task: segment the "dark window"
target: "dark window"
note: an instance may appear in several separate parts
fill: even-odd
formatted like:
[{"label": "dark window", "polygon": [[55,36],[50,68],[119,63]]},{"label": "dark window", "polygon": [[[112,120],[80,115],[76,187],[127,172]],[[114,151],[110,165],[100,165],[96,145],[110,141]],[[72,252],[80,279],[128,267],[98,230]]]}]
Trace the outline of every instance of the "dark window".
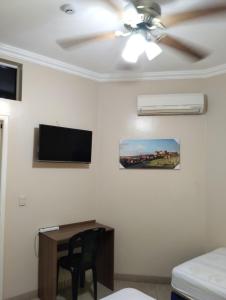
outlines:
[{"label": "dark window", "polygon": [[21,89],[22,65],[4,60],[0,58],[0,98],[4,98],[12,100],[21,100]]}]

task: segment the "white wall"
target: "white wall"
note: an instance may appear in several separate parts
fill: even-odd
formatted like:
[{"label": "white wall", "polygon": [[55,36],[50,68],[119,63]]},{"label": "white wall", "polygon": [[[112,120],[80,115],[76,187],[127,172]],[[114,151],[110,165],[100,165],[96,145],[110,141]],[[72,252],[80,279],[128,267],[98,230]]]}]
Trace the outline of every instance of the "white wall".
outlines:
[{"label": "white wall", "polygon": [[[34,234],[39,227],[47,225],[68,223],[95,218],[114,227],[116,231],[116,273],[161,276],[169,276],[173,266],[208,249],[226,243],[224,231],[226,224],[224,213],[225,183],[225,160],[223,155],[219,155],[218,151],[224,152],[225,110],[225,75],[209,80],[192,80],[115,83],[98,84],[78,77],[28,63],[24,63],[23,94],[23,102],[10,102],[11,112],[9,123],[9,143],[7,189],[4,293],[6,298],[25,293],[37,289],[37,259],[34,254]],[[34,129],[39,123],[56,124],[57,120],[59,125],[94,130],[93,162],[90,168],[40,168],[32,166]],[[181,155],[182,167],[181,171],[161,170],[120,170],[118,166],[119,142],[120,138],[142,138],[153,138],[176,137],[181,139]],[[207,94],[209,99],[209,110],[207,116],[140,117],[136,116],[136,98],[137,94],[178,93],[202,92]],[[27,207],[23,208],[18,207],[18,198],[21,194],[27,196]]]},{"label": "white wall", "polygon": [[[143,94],[178,93],[195,92],[204,92],[204,81],[194,80],[183,81],[142,82],[102,84],[99,88],[99,124],[98,131],[100,142],[98,169],[98,208],[97,212],[98,218],[116,228],[116,273],[162,276],[169,276],[173,266],[193,256],[201,253],[205,250],[206,242],[206,187],[205,183],[206,165],[205,157],[206,149],[206,116],[137,117],[136,108],[136,95]],[[123,138],[168,138],[175,137],[181,139],[181,170],[119,170],[119,140]]]},{"label": "white wall", "polygon": [[[96,124],[97,90],[96,83],[47,68],[24,62],[23,83],[23,102],[10,102],[11,113],[9,121],[9,143],[7,189],[5,244],[5,266],[4,297],[6,298],[32,291],[37,289],[38,261],[34,253],[34,236],[38,228],[47,225],[62,224],[95,218],[92,207],[95,190],[96,158]],[[59,164],[54,168],[32,167],[34,130],[40,123],[56,125],[56,121],[62,126],[85,129],[94,131],[93,156],[93,161],[90,168],[72,167],[59,168]],[[25,195],[27,199],[27,207],[18,207],[18,199],[19,195]]]},{"label": "white wall", "polygon": [[226,187],[225,183],[226,175],[226,160],[225,156],[226,150],[226,81],[226,75],[213,78],[207,81],[206,87],[209,98],[209,111],[207,117],[207,145],[206,149],[207,155],[207,173],[208,177],[207,184],[208,220],[208,246],[210,250],[217,247],[226,246],[226,218],[225,214],[226,210]]}]

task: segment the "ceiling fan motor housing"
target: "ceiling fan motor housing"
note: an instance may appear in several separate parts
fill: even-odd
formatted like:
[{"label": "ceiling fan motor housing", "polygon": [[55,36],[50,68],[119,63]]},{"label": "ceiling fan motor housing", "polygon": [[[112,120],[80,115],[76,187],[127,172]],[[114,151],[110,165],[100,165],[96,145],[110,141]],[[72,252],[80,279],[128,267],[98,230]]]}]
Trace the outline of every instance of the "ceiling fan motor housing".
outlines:
[{"label": "ceiling fan motor housing", "polygon": [[138,13],[143,14],[146,16],[148,16],[154,18],[161,16],[161,9],[160,5],[156,2],[151,0],[132,0],[132,1],[138,12]]},{"label": "ceiling fan motor housing", "polygon": [[125,27],[128,31],[133,32],[140,32],[145,35],[147,40],[151,40],[152,34],[151,34],[153,30],[158,28],[161,29],[157,21],[157,23],[154,21],[161,16],[161,8],[159,4],[154,1],[150,0],[131,0],[137,11],[140,17],[140,21],[136,22],[136,27],[131,25],[132,24],[124,24]]}]

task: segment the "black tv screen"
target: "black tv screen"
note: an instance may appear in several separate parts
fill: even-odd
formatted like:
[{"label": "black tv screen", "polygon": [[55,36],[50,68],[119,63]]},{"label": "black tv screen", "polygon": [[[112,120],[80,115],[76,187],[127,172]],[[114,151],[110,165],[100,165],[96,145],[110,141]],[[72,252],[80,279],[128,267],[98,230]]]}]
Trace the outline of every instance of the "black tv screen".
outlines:
[{"label": "black tv screen", "polygon": [[0,98],[4,98],[14,100],[16,100],[17,96],[17,69],[15,68],[3,65],[0,64]]},{"label": "black tv screen", "polygon": [[40,124],[39,127],[39,139],[38,156],[38,160],[43,161],[68,162],[78,162],[91,163],[92,138],[92,133],[91,131],[76,129]]}]

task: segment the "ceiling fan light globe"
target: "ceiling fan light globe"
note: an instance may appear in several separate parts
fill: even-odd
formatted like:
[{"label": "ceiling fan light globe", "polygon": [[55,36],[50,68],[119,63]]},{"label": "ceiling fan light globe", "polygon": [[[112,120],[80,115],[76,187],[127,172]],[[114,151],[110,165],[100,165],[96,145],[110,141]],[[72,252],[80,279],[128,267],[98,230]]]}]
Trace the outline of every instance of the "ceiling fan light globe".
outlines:
[{"label": "ceiling fan light globe", "polygon": [[143,35],[139,34],[133,34],[128,40],[124,49],[122,53],[122,56],[124,60],[130,63],[136,63],[140,55],[145,51],[146,47],[146,41]]},{"label": "ceiling fan light globe", "polygon": [[161,54],[162,53],[162,49],[155,43],[150,41],[151,42],[147,42],[145,48],[145,52],[149,61],[153,60],[155,58]]},{"label": "ceiling fan light globe", "polygon": [[122,58],[128,63],[133,63],[133,64],[137,63],[139,56],[133,55],[131,53],[123,52],[122,54]]},{"label": "ceiling fan light globe", "polygon": [[137,20],[139,17],[139,16],[134,6],[130,4],[128,4],[125,9],[123,15],[123,23],[129,25],[130,25],[135,28],[137,24]]},{"label": "ceiling fan light globe", "polygon": [[118,30],[116,32],[115,30],[115,35],[116,37],[120,37],[123,36],[123,32],[122,32]]}]

